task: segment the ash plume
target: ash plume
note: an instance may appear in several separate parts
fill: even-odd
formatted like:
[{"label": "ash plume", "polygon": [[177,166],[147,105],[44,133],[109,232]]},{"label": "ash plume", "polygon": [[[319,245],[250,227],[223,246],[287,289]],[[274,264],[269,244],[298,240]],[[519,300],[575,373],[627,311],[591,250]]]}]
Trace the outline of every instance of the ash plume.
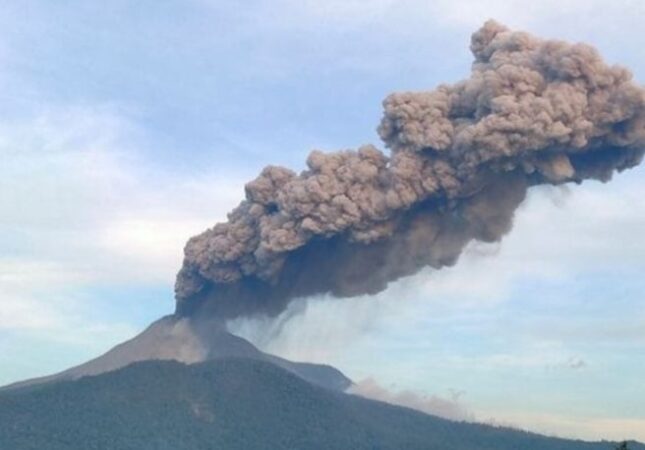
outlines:
[{"label": "ash plume", "polygon": [[616,173],[641,163],[645,149],[645,89],[634,83],[628,69],[605,64],[595,49],[587,45],[540,39],[524,32],[512,31],[491,20],[472,36],[470,47],[475,59],[469,79],[450,85],[441,85],[432,91],[395,93],[383,100],[384,114],[377,131],[390,151],[388,156],[372,145],[331,153],[312,151],[307,160],[308,169],[298,174],[284,167],[268,166],[246,186],[246,199],[221,223],[187,241],[184,261],[176,282],[177,313],[181,315],[203,314],[227,319],[243,315],[280,313],[292,299],[323,293],[344,297],[380,292],[390,282],[429,266],[437,269],[455,264],[464,247],[473,240],[491,242],[500,240],[512,227],[513,215],[531,185],[577,183],[590,179],[606,182]]}]

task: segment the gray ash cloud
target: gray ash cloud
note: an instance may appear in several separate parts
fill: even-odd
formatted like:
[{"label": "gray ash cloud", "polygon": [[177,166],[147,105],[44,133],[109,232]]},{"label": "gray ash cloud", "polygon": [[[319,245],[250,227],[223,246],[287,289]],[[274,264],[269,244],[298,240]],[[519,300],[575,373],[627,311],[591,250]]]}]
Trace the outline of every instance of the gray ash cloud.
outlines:
[{"label": "gray ash cloud", "polygon": [[312,151],[307,160],[307,170],[297,174],[284,167],[268,166],[246,186],[246,199],[228,215],[228,220],[188,240],[184,261],[176,282],[177,314],[202,314],[226,319],[253,314],[279,315],[292,299],[325,293],[340,297],[378,293],[390,282],[413,274],[427,266],[439,269],[456,263],[464,247],[473,240],[492,242],[500,240],[512,227],[513,215],[532,185],[578,183],[588,179],[608,181],[614,173],[640,164],[645,150],[645,90],[634,82],[628,69],[605,64],[596,50],[589,45],[539,39],[527,33],[514,31],[490,20],[472,36],[471,49],[475,59],[469,79],[429,91],[390,94],[383,102],[384,114],[377,131],[390,151],[387,155],[372,145],[331,153]]}]

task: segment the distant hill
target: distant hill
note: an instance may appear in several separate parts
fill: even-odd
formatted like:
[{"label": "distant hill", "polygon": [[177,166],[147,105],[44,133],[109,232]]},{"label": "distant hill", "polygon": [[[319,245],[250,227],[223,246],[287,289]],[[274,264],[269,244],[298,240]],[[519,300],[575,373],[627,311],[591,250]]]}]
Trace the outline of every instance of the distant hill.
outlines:
[{"label": "distant hill", "polygon": [[[19,388],[0,393],[0,450],[140,450],[273,449],[425,449],[448,450],[612,450],[616,445],[608,442],[592,443],[551,438],[510,429],[474,424],[452,422],[415,411],[353,396],[310,384],[291,372],[265,361],[235,358],[225,358],[191,365],[170,361],[150,361],[137,363],[115,371],[79,379]],[[632,450],[645,450],[645,446],[633,444]]]}]

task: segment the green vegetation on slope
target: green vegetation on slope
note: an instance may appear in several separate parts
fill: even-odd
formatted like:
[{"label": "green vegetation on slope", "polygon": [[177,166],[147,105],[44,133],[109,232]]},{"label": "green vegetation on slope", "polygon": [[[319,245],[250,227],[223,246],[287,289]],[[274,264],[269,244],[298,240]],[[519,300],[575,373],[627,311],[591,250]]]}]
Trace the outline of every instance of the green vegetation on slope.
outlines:
[{"label": "green vegetation on slope", "polygon": [[[245,449],[380,449],[503,450],[611,450],[617,443],[590,443],[550,438],[514,430],[481,425],[451,422],[417,412],[316,387],[280,368],[265,362],[242,359],[224,359],[189,366],[174,362],[153,361],[138,363],[117,371],[79,380],[5,392],[0,395],[0,450],[84,450],[99,449],[120,450]],[[645,446],[633,445],[633,450],[645,450]]]}]

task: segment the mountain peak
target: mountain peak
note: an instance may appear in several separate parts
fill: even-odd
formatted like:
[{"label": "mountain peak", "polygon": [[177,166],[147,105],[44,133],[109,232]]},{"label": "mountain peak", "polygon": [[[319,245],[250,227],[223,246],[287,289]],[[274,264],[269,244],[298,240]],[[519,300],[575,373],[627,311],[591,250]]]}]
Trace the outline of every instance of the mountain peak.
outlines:
[{"label": "mountain peak", "polygon": [[75,380],[85,376],[97,375],[113,371],[141,361],[168,360],[189,364],[231,357],[237,357],[268,362],[277,365],[309,382],[328,389],[344,391],[352,384],[351,380],[338,370],[330,366],[310,363],[294,362],[262,352],[249,342],[228,332],[223,324],[210,321],[201,321],[173,316],[166,316],[153,323],[139,335],[116,346],[104,354],[87,362],[53,375],[19,382],[3,388],[5,390],[64,380]]}]

